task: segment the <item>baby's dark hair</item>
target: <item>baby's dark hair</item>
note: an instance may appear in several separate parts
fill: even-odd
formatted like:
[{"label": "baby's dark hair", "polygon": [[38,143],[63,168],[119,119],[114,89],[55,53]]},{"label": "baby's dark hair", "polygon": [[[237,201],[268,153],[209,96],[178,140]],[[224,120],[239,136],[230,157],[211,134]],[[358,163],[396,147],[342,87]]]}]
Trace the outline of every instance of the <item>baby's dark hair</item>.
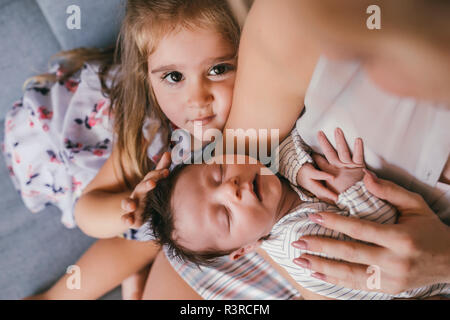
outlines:
[{"label": "baby's dark hair", "polygon": [[169,249],[168,253],[171,257],[175,257],[183,261],[189,261],[194,263],[198,266],[204,266],[211,265],[217,262],[217,258],[228,255],[239,248],[223,251],[211,249],[200,252],[195,252],[184,247],[178,243],[174,236],[175,225],[174,224],[174,213],[172,205],[172,197],[176,182],[182,172],[188,165],[184,164],[180,164],[174,168],[167,178],[158,181],[157,186],[152,190],[147,193],[145,200],[145,206],[143,214],[143,218],[144,222],[149,222],[151,231],[160,245],[164,245]]}]

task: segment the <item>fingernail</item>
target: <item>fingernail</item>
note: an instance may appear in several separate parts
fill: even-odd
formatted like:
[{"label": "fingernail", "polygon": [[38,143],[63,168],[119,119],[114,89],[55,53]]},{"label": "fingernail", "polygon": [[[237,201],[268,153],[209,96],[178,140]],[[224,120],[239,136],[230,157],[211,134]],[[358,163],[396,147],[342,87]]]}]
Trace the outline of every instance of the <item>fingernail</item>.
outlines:
[{"label": "fingernail", "polygon": [[309,219],[314,222],[319,224],[323,223],[323,217],[321,215],[317,214],[312,214],[308,216]]},{"label": "fingernail", "polygon": [[326,277],[325,275],[321,273],[315,272],[316,273],[312,273],[311,276],[318,279],[325,281]]},{"label": "fingernail", "polygon": [[296,264],[304,268],[308,268],[308,269],[310,268],[310,264],[309,260],[302,258],[296,258],[292,261]]},{"label": "fingernail", "polygon": [[300,240],[292,242],[292,246],[296,248],[306,250],[307,248],[307,242],[302,240]]},{"label": "fingernail", "polygon": [[126,210],[127,206],[127,201],[126,200],[122,200],[121,203],[121,208],[125,210]]}]

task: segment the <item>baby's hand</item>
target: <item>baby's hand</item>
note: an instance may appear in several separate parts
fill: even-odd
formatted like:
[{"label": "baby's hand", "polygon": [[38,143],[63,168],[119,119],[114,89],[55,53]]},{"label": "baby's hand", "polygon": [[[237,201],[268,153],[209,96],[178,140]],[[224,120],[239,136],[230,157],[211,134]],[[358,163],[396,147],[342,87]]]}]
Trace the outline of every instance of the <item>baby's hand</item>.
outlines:
[{"label": "baby's hand", "polygon": [[142,181],[136,186],[129,198],[123,199],[121,204],[122,208],[126,213],[121,218],[124,224],[125,224],[130,228],[137,229],[143,224],[142,215],[144,208],[146,194],[151,190],[156,187],[157,182],[161,179],[167,177],[169,173],[168,169],[171,164],[170,152],[166,152],[162,156],[155,169],[146,174]]},{"label": "baby's hand", "polygon": [[297,185],[298,185],[312,193],[318,198],[324,201],[334,203],[337,201],[338,195],[334,192],[327,188],[322,182],[323,181],[333,180],[334,176],[331,174],[317,169],[310,163],[305,163],[299,170],[297,174]]},{"label": "baby's hand", "polygon": [[325,157],[314,153],[312,156],[316,164],[321,170],[334,176],[334,179],[328,179],[326,182],[327,187],[338,194],[345,191],[363,178],[365,165],[364,160],[364,154],[363,141],[359,138],[355,140],[353,156],[351,156],[344,134],[341,129],[337,128],[335,132],[336,149],[331,145],[326,136],[322,131],[318,133],[318,140]]}]

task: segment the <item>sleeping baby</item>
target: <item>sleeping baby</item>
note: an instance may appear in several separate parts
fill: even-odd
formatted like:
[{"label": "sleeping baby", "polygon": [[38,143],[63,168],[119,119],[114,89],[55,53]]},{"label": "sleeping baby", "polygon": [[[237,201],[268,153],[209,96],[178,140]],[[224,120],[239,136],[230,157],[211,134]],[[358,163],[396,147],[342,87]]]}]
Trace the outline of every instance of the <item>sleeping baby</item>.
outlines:
[{"label": "sleeping baby", "polygon": [[[310,153],[295,128],[279,147],[280,174],[274,175],[260,163],[251,164],[247,157],[245,164],[237,164],[237,156],[218,156],[203,164],[178,165],[167,178],[159,181],[157,187],[147,194],[143,220],[149,221],[153,232],[161,244],[166,245],[174,255],[181,259],[201,265],[219,265],[229,259],[234,260],[261,247],[277,265],[282,267],[303,290],[314,293],[316,297],[324,297],[336,299],[372,299],[419,298],[450,293],[450,284],[439,284],[411,290],[395,295],[344,288],[312,277],[310,270],[299,267],[292,260],[304,253],[315,253],[293,247],[291,243],[303,235],[316,235],[350,241],[356,241],[345,235],[325,228],[311,221],[307,216],[323,211],[333,211],[339,214],[382,223],[395,223],[397,215],[395,208],[369,193],[363,183],[364,171],[362,140],[355,143],[353,162],[339,167],[331,165],[331,158],[339,156],[323,134],[318,134],[325,157]],[[299,179],[301,170],[315,165],[334,176],[327,181],[327,187],[338,195],[334,200],[320,200],[303,189]],[[338,130],[337,147],[349,151],[342,132]]]}]

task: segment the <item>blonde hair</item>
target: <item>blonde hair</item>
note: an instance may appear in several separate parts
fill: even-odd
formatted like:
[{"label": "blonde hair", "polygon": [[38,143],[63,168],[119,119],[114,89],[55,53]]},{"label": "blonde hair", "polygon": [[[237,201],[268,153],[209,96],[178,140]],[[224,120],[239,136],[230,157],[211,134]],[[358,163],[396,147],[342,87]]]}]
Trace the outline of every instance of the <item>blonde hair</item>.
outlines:
[{"label": "blonde hair", "polygon": [[[148,58],[156,49],[159,42],[165,35],[185,28],[189,29],[200,28],[215,30],[238,51],[240,32],[240,27],[226,1],[208,0],[128,0],[124,19],[118,37],[115,50],[80,49],[58,53],[57,57],[63,57],[70,61],[67,71],[64,75],[65,79],[82,67],[85,61],[97,60],[101,62],[99,75],[102,82],[103,91],[111,100],[111,110],[114,115],[114,132],[117,138],[116,147],[119,155],[122,175],[125,183],[129,189],[133,189],[132,182],[127,179],[124,169],[125,164],[131,171],[133,181],[141,180],[148,171],[152,170],[154,165],[148,158],[146,151],[150,142],[146,141],[142,133],[142,129],[146,115],[159,118],[162,124],[167,126],[168,122],[161,110],[156,100],[148,78]],[[104,86],[106,74],[113,65],[118,66],[110,89]],[[54,76],[48,75],[43,75],[44,80],[51,81]]]}]

